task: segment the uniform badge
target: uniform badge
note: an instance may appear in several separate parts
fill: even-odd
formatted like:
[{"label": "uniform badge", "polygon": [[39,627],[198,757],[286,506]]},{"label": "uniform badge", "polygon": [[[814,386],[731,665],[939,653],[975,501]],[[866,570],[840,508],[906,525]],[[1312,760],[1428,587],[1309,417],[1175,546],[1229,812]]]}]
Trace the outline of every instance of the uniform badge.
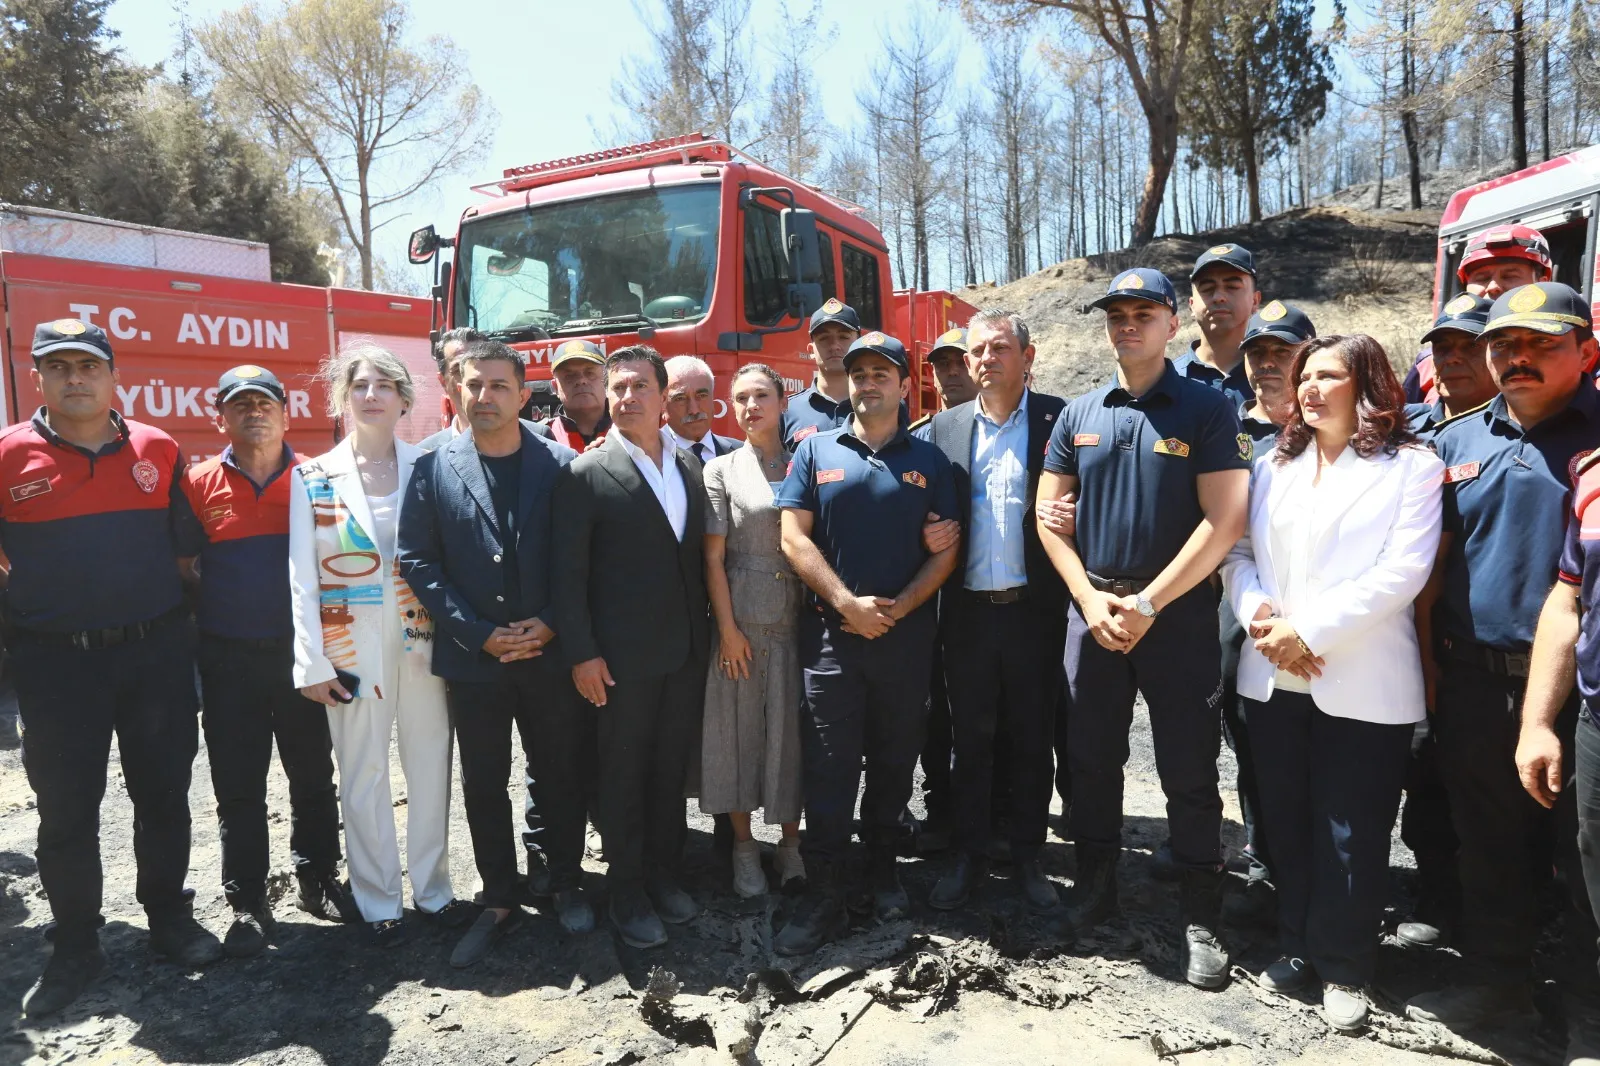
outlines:
[{"label": "uniform badge", "polygon": [[56,333],[66,336],[77,336],[86,332],[87,327],[81,320],[74,318],[66,318],[55,321],[51,327]]},{"label": "uniform badge", "polygon": [[1239,447],[1239,459],[1248,461],[1253,458],[1253,442],[1251,437],[1246,433],[1240,433],[1235,437]]},{"label": "uniform badge", "polygon": [[563,347],[562,351],[566,354],[579,354],[586,353],[588,349],[582,341],[570,341]]},{"label": "uniform badge", "polygon": [[874,331],[860,338],[859,343],[864,346],[870,346],[883,344],[886,339],[885,335],[881,332]]},{"label": "uniform badge", "polygon": [[1445,313],[1452,315],[1458,315],[1474,308],[1477,299],[1468,293],[1462,293],[1447,303],[1443,309]]},{"label": "uniform badge", "polygon": [[1458,483],[1476,478],[1480,474],[1481,464],[1478,460],[1469,463],[1461,464],[1447,468],[1444,475],[1444,483]]},{"label": "uniform badge", "polygon": [[961,339],[961,328],[952,328],[940,336],[938,340],[939,344],[949,344],[958,343]]},{"label": "uniform badge", "polygon": [[1100,434],[1096,433],[1079,433],[1074,435],[1073,444],[1076,447],[1084,447],[1097,446],[1100,442]]},{"label": "uniform badge", "polygon": [[796,444],[819,431],[817,426],[807,426],[799,429],[793,434],[793,438]]},{"label": "uniform badge", "polygon": [[160,481],[160,472],[157,466],[149,459],[139,459],[131,468],[131,474],[137,486],[147,494],[154,493]]},{"label": "uniform badge", "polygon": [[1219,256],[1226,255],[1233,251],[1233,245],[1229,244],[1222,244],[1208,249],[1208,254]]},{"label": "uniform badge", "polygon": [[1514,292],[1509,298],[1507,304],[1508,309],[1514,312],[1521,313],[1532,311],[1544,305],[1546,301],[1546,293],[1536,285],[1527,285]]},{"label": "uniform badge", "polygon": [[263,372],[260,368],[253,365],[244,365],[235,368],[232,372],[235,377],[245,379],[253,379],[261,376]]},{"label": "uniform badge", "polygon": [[1176,438],[1166,438],[1156,440],[1152,448],[1156,453],[1185,458],[1189,456],[1190,450],[1189,445]]},{"label": "uniform badge", "polygon": [[843,304],[836,298],[830,298],[823,304],[822,309],[825,313],[834,314],[842,310]]},{"label": "uniform badge", "polygon": [[1144,286],[1144,281],[1140,276],[1134,273],[1129,273],[1119,280],[1116,285],[1116,289],[1142,289]]},{"label": "uniform badge", "polygon": [[37,480],[9,488],[10,496],[13,502],[20,502],[53,491],[49,478],[42,478]]},{"label": "uniform badge", "polygon": [[843,468],[834,468],[836,469],[817,470],[815,477],[815,483],[819,486],[844,480],[845,474]]},{"label": "uniform badge", "polygon": [[209,527],[216,525],[232,515],[231,507],[226,504],[207,508],[202,517],[203,524]]},{"label": "uniform badge", "polygon": [[927,488],[927,481],[924,475],[918,471],[912,470],[905,472],[902,476],[902,480],[907,483],[919,488]]},{"label": "uniform badge", "polygon": [[1281,301],[1273,300],[1259,312],[1259,318],[1263,321],[1277,321],[1283,319],[1287,313],[1287,309]]}]

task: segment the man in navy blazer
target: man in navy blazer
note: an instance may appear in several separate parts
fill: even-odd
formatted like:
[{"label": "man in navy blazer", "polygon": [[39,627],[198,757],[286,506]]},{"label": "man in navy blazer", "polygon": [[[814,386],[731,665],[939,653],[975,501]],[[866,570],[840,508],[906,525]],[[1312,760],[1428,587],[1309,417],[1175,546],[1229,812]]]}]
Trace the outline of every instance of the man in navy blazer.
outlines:
[{"label": "man in navy blazer", "polygon": [[458,358],[463,407],[473,429],[418,460],[402,510],[397,555],[401,572],[436,623],[432,671],[447,681],[447,699],[461,754],[464,799],[483,890],[484,912],[452,954],[452,965],[468,966],[480,960],[521,917],[508,790],[513,724],[520,735],[526,759],[534,766],[555,908],[563,926],[576,933],[593,927],[593,913],[579,891],[585,815],[578,769],[583,763],[584,715],[556,634],[551,590],[552,494],[562,469],[576,457],[572,450],[529,431],[516,416],[527,397],[522,354],[495,340],[468,341]]}]

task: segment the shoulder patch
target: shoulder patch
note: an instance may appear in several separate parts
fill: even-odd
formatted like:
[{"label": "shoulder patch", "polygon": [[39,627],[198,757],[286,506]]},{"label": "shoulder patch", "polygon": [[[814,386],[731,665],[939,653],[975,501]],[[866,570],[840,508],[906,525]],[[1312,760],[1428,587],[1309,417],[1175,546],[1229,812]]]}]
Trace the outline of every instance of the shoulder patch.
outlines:
[{"label": "shoulder patch", "polygon": [[52,491],[52,486],[49,478],[45,477],[23,484],[9,488],[10,497],[13,502],[20,502]]},{"label": "shoulder patch", "polygon": [[1254,444],[1252,438],[1246,433],[1242,432],[1236,435],[1236,441],[1238,445],[1238,457],[1242,460],[1252,460],[1254,452]]},{"label": "shoulder patch", "polygon": [[1176,438],[1166,438],[1155,441],[1152,449],[1158,454],[1163,454],[1183,458],[1189,457],[1190,451],[1190,445]]},{"label": "shoulder patch", "polygon": [[835,469],[817,470],[815,476],[815,484],[820,486],[826,484],[844,481],[845,473],[842,468],[833,468]]},{"label": "shoulder patch", "polygon": [[912,430],[918,429],[926,425],[930,424],[933,419],[933,414],[929,413],[924,415],[912,422],[908,428]]},{"label": "shoulder patch", "polygon": [[801,441],[817,433],[818,427],[814,425],[799,428],[793,435],[793,439],[797,444]]},{"label": "shoulder patch", "polygon": [[907,483],[919,488],[927,488],[927,478],[919,471],[911,470],[905,472],[902,476],[902,480]]},{"label": "shoulder patch", "polygon": [[1476,478],[1481,470],[1481,462],[1475,461],[1448,467],[1445,471],[1443,480],[1445,484],[1462,482]]}]

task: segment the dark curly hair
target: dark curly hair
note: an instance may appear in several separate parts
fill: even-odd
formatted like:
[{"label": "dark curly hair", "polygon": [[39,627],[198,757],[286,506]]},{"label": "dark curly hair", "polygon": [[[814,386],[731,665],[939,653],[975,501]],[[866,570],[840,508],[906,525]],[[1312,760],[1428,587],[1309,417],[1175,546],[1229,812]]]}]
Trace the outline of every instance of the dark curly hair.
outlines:
[{"label": "dark curly hair", "polygon": [[1409,427],[1404,414],[1405,397],[1382,345],[1368,335],[1333,335],[1309,340],[1298,348],[1290,380],[1296,389],[1296,404],[1276,444],[1275,463],[1284,464],[1299,456],[1314,439],[1316,431],[1303,420],[1298,398],[1299,380],[1310,357],[1327,351],[1337,355],[1352,378],[1356,396],[1356,428],[1349,441],[1358,456],[1370,458],[1379,453],[1394,455],[1402,446],[1420,443]]}]

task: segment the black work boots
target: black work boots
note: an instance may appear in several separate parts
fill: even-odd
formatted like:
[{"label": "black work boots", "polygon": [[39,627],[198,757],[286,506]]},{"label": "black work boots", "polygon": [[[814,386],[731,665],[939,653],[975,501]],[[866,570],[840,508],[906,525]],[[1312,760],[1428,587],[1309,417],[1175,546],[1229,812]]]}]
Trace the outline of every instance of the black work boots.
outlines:
[{"label": "black work boots", "polygon": [[1180,925],[1182,932],[1182,963],[1186,980],[1197,987],[1207,989],[1220,988],[1226,983],[1229,971],[1229,956],[1220,939],[1222,896],[1227,874],[1221,868],[1214,870],[1184,869],[1180,881]]}]

